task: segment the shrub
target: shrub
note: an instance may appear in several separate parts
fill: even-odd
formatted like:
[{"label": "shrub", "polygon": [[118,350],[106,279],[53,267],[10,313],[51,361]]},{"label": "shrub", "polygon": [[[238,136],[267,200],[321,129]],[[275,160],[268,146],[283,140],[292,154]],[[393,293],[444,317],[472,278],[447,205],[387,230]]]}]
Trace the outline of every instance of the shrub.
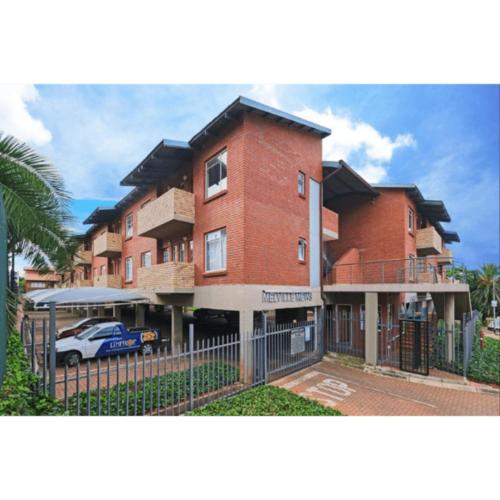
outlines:
[{"label": "shrub", "polygon": [[342,414],[339,411],[325,407],[316,402],[297,395],[281,388],[269,385],[265,385],[251,389],[232,397],[223,400],[217,401],[188,413],[188,415],[201,416],[337,416]]},{"label": "shrub", "polygon": [[[190,381],[190,374],[189,370],[165,374],[159,377],[156,376],[137,381],[137,392],[135,393],[135,381],[128,381],[128,409],[126,399],[127,383],[121,383],[110,388],[109,404],[108,402],[107,387],[102,388],[99,395],[97,390],[92,390],[89,395],[85,391],[78,395],[74,394],[68,400],[68,412],[72,415],[87,414],[87,401],[90,396],[90,415],[134,415],[137,407],[137,414],[142,414],[143,405],[146,413],[151,410],[158,409],[158,392],[159,390],[160,409],[189,399]],[[196,397],[235,383],[239,380],[239,369],[223,363],[212,362],[193,368],[193,396]],[[98,407],[100,400],[100,414]],[[81,407],[78,412],[78,403]]]},{"label": "shrub", "polygon": [[474,339],[474,344],[471,358],[467,374],[469,378],[482,382],[492,383],[500,385],[500,341],[493,338],[487,337],[484,338],[484,347],[481,352],[479,335],[476,335]]},{"label": "shrub", "polygon": [[17,332],[13,332],[8,336],[7,345],[6,369],[2,387],[0,389],[0,415],[22,415],[26,416],[39,415],[59,415],[63,413],[62,405],[59,402],[40,392],[40,378],[32,372],[25,354],[21,339]]}]

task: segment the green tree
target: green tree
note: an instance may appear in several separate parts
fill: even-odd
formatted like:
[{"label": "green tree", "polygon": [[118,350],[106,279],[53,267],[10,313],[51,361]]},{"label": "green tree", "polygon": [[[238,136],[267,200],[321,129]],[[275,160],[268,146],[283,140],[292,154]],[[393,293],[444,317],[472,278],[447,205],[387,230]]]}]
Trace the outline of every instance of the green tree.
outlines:
[{"label": "green tree", "polygon": [[471,296],[473,308],[479,310],[483,315],[483,319],[492,315],[491,301],[493,298],[493,288],[495,285],[495,297],[498,301],[500,297],[500,266],[493,264],[484,264],[477,272],[473,290],[471,285]]},{"label": "green tree", "polygon": [[36,268],[43,272],[52,268],[61,271],[69,268],[77,245],[68,228],[72,220],[69,204],[70,197],[64,186],[62,177],[55,167],[27,145],[11,136],[0,134],[0,187],[3,197],[7,220],[10,273],[9,284],[11,291],[15,291],[14,267],[16,255],[22,255]]}]

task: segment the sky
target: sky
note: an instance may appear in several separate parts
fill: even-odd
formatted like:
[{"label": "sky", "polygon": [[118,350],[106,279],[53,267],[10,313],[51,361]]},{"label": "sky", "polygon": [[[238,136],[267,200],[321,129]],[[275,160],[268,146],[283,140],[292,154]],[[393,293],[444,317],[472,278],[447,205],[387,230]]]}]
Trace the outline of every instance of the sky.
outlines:
[{"label": "sky", "polygon": [[323,160],[344,160],[369,181],[382,184],[394,183],[417,184],[425,198],[444,200],[453,221],[443,226],[460,234],[461,243],[451,245],[457,262],[475,268],[487,262],[499,262],[499,187],[500,141],[499,118],[499,86],[475,85],[267,85],[0,85],[0,130],[27,142],[59,168],[74,199],[72,205],[75,221],[72,228],[78,232],[86,230],[81,221],[96,207],[113,205],[131,189],[119,186],[119,181],[142,160],[162,138],[188,140],[240,94],[326,126],[332,130],[332,135],[323,141]]}]

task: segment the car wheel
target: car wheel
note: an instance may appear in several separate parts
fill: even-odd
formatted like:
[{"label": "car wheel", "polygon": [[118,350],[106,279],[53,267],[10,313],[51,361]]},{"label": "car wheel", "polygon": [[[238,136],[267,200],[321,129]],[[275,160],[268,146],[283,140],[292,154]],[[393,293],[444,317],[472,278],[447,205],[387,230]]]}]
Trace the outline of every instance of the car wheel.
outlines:
[{"label": "car wheel", "polygon": [[82,358],[80,353],[76,351],[71,351],[65,355],[64,360],[65,364],[70,367],[76,366],[81,360],[81,358]]},{"label": "car wheel", "polygon": [[142,346],[142,353],[145,355],[151,355],[153,352],[153,348],[152,344],[148,343],[147,343]]}]

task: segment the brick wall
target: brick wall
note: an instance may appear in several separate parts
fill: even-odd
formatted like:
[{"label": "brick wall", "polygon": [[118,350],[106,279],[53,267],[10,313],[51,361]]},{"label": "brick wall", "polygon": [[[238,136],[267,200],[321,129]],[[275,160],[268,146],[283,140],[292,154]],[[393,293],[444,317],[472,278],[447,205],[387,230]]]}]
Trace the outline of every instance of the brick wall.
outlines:
[{"label": "brick wall", "polygon": [[[321,181],[322,169],[322,159],[321,138],[307,133],[293,130],[289,127],[277,124],[256,115],[245,114],[243,119],[218,140],[214,141],[195,156],[194,165],[195,220],[194,239],[195,282],[197,286],[219,284],[260,284],[309,285],[308,254],[305,265],[298,262],[297,251],[298,237],[309,239],[308,192],[309,176]],[[204,235],[209,232],[226,226],[227,234],[227,272],[210,275],[204,272]],[[205,200],[205,162],[223,148],[227,148],[227,193],[208,201]],[[306,198],[298,196],[298,173],[300,169],[306,176]]]},{"label": "brick wall", "polygon": [[408,207],[412,207],[416,213],[415,205],[404,190],[385,190],[381,189],[378,197],[372,200],[359,201],[347,201],[345,206],[340,210],[339,223],[339,240],[327,243],[329,246],[335,260],[351,248],[358,248],[361,261],[365,261],[396,259],[407,259],[410,254],[416,255],[415,234],[409,234],[407,227]]}]

